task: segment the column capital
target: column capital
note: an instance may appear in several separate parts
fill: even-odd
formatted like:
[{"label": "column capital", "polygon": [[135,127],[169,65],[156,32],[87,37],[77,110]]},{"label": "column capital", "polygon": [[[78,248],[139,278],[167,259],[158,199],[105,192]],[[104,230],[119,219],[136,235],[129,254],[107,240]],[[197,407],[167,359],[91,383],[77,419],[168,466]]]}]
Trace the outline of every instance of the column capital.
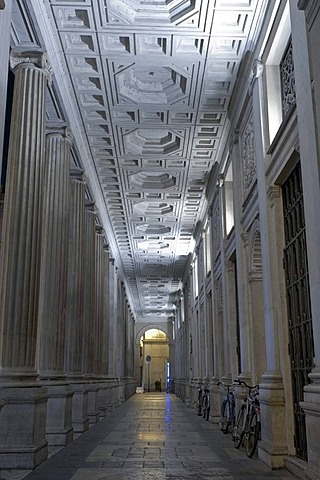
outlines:
[{"label": "column capital", "polygon": [[87,199],[85,199],[85,208],[86,210],[94,212],[95,208],[95,202],[91,200]]},{"label": "column capital", "polygon": [[22,46],[20,47],[13,47],[10,52],[10,65],[13,70],[15,70],[21,66],[30,65],[42,69],[47,76],[48,82],[51,85],[52,77],[52,68],[49,62],[48,56],[47,52],[40,48],[35,45],[33,50],[28,46]]},{"label": "column capital", "polygon": [[251,96],[253,92],[253,88],[256,80],[260,78],[262,76],[264,69],[264,65],[259,59],[255,59],[253,63],[250,79],[249,86],[249,95]]},{"label": "column capital", "polygon": [[104,230],[102,225],[98,224],[95,225],[95,230],[97,234],[103,235],[104,234]]},{"label": "column capital", "polygon": [[79,167],[73,166],[72,166],[70,170],[70,176],[72,180],[77,180],[84,181],[83,177],[84,171],[84,170]]},{"label": "column capital", "polygon": [[58,123],[53,123],[47,124],[46,129],[46,136],[60,136],[72,143],[74,138],[70,128],[69,126],[63,123],[57,122]]}]

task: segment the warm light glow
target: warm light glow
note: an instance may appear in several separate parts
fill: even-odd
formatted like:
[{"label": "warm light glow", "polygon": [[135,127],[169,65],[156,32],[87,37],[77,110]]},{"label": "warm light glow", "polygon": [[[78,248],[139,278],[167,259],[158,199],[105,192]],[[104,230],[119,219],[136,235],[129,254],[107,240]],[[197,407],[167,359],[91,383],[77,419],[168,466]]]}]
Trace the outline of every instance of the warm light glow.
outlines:
[{"label": "warm light glow", "polygon": [[158,329],[151,329],[145,332],[145,338],[146,340],[150,340],[159,339],[159,338],[164,339],[166,338],[166,334],[162,331]]}]

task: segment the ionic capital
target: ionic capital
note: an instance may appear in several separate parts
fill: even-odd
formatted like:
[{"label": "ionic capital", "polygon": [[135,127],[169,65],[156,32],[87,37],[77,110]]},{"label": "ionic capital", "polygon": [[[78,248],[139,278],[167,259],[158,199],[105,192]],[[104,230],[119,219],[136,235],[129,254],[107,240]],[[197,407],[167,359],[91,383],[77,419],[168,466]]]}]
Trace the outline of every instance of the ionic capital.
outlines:
[{"label": "ionic capital", "polygon": [[74,138],[71,131],[70,127],[66,125],[63,123],[51,123],[53,124],[48,124],[46,127],[46,135],[49,136],[60,136],[64,138],[64,139],[68,141],[72,144]]},{"label": "ionic capital", "polygon": [[13,47],[10,52],[10,65],[13,70],[15,70],[23,66],[30,65],[38,68],[42,70],[46,74],[49,86],[52,82],[52,68],[49,62],[48,56],[47,52],[43,50],[35,45],[33,50],[28,46],[23,46],[18,47]]}]

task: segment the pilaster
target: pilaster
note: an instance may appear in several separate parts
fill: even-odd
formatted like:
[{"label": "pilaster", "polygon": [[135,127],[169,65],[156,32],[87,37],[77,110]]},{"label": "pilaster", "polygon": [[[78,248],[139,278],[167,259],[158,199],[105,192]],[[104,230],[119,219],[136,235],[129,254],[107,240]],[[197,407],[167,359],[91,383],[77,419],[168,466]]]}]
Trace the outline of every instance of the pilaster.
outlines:
[{"label": "pilaster", "polygon": [[266,347],[266,371],[262,376],[259,396],[261,407],[262,440],[259,444],[259,457],[272,468],[280,468],[284,466],[284,461],[288,451],[287,426],[285,412],[285,395],[280,363],[279,322],[281,318],[282,308],[281,287],[279,283],[278,266],[280,264],[278,256],[281,249],[270,243],[278,236],[274,223],[274,211],[272,211],[272,202],[268,195],[269,190],[265,172],[266,153],[265,148],[265,126],[263,114],[264,110],[264,88],[262,77],[264,66],[260,61],[256,61],[253,68],[251,88],[253,108],[253,115],[256,156],[256,171],[258,186],[259,218],[260,222],[263,281],[264,315]]}]

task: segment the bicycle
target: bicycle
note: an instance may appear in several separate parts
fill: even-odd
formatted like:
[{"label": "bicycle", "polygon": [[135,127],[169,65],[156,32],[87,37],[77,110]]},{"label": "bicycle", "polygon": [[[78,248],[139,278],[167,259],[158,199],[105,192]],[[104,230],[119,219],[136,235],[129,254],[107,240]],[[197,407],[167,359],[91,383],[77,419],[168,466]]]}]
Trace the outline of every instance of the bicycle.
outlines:
[{"label": "bicycle", "polygon": [[199,383],[198,386],[198,416],[201,416],[202,414],[202,406],[204,390],[204,385],[201,383]]},{"label": "bicycle", "polygon": [[209,389],[205,386],[204,385],[202,400],[202,411],[203,413],[202,415],[208,422],[210,410],[210,393]]},{"label": "bicycle", "polygon": [[250,458],[254,455],[258,441],[261,437],[260,407],[259,401],[257,398],[259,391],[259,385],[249,386],[245,381],[237,380],[237,383],[246,387],[247,391],[247,396],[243,401],[237,416],[237,420],[235,426],[233,439],[235,448],[239,449],[244,439],[246,440],[246,452],[248,457]]},{"label": "bicycle", "polygon": [[219,381],[217,385],[222,388],[226,395],[224,399],[221,407],[220,422],[220,429],[223,433],[227,434],[231,425],[233,431],[235,423],[235,402],[234,395],[232,390],[234,386],[234,384],[231,385],[222,383],[224,382]]}]

